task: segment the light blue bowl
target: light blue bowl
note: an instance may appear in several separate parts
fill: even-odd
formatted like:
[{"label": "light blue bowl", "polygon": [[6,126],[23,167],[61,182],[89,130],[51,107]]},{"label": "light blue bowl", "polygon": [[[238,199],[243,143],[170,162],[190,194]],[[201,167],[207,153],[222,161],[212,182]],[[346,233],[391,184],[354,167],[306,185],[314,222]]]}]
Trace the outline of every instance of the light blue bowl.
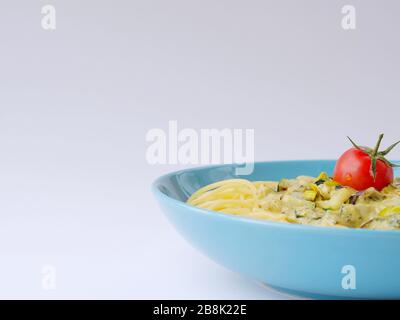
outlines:
[{"label": "light blue bowl", "polygon": [[[400,231],[384,231],[317,227],[256,220],[201,209],[185,204],[187,197],[202,186],[224,179],[237,178],[235,173],[236,165],[221,165],[185,170],[162,176],[153,183],[153,190],[162,208],[173,225],[190,243],[213,260],[222,265],[239,273],[281,290],[309,297],[389,299],[400,298]],[[276,180],[304,175],[317,176],[322,170],[332,174],[335,161],[323,160],[314,161],[285,161],[256,163],[253,174],[244,178],[251,180]]]}]

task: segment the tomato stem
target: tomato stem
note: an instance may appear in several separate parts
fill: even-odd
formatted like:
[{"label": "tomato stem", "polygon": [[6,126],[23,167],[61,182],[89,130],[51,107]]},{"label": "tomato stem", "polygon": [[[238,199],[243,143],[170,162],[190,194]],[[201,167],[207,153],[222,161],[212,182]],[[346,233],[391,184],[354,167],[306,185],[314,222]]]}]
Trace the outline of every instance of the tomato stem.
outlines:
[{"label": "tomato stem", "polygon": [[379,148],[384,135],[385,134],[380,134],[378,140],[374,149],[372,153],[372,157],[376,157],[379,151]]},{"label": "tomato stem", "polygon": [[371,160],[371,172],[375,180],[376,176],[376,165],[378,160],[384,161],[383,162],[387,165],[393,167],[400,167],[400,165],[389,162],[385,157],[388,153],[398,145],[400,144],[400,140],[395,143],[391,145],[385,150],[380,152],[379,150],[384,134],[380,134],[377,142],[374,148],[375,149],[373,149],[366,147],[361,147],[354,142],[350,137],[347,137],[353,146],[355,148],[359,150],[364,152],[370,156]]},{"label": "tomato stem", "polygon": [[386,150],[379,152],[379,155],[384,156],[386,155],[394,148],[399,144],[400,144],[400,141],[397,141],[397,142],[388,147]]},{"label": "tomato stem", "polygon": [[380,152],[379,150],[384,134],[380,134],[377,142],[374,148],[375,149],[372,149],[368,147],[361,147],[354,142],[350,137],[347,137],[355,149],[362,151],[368,155],[370,156],[371,162],[370,171],[375,181],[376,177],[376,171],[377,161],[379,160],[384,162],[386,166],[393,167],[400,167],[400,164],[396,164],[392,163],[385,158],[386,155],[393,149],[398,145],[400,144],[400,140],[395,143],[391,145],[385,150]]},{"label": "tomato stem", "polygon": [[373,150],[371,154],[370,152],[371,162],[371,170],[373,175],[374,181],[376,178],[376,169],[377,157],[379,150],[380,145],[383,138],[384,134],[380,134],[377,142],[374,149]]},{"label": "tomato stem", "polygon": [[347,137],[348,139],[354,147],[355,148],[361,151],[363,150],[348,136]]}]

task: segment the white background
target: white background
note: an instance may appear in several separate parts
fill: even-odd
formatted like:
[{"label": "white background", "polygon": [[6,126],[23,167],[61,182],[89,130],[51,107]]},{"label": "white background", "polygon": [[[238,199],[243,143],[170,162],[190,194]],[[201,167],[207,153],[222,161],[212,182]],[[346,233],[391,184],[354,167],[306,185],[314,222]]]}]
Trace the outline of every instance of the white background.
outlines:
[{"label": "white background", "polygon": [[[284,297],[218,266],[193,249],[177,235],[161,213],[150,192],[150,184],[160,174],[182,168],[178,165],[150,166],[145,159],[146,144],[145,135],[152,128],[167,129],[168,120],[177,120],[180,128],[244,128],[256,129],[256,160],[334,158],[350,146],[344,136],[349,135],[362,144],[374,144],[379,132],[386,132],[385,145],[400,138],[398,127],[399,103],[399,6],[397,1],[351,1],[357,11],[357,30],[346,31],[341,28],[341,9],[345,1],[220,0],[62,1],[2,0],[0,6],[0,283],[0,298],[37,298],[270,299]],[[48,32],[41,28],[41,7],[45,4],[53,4],[57,11],[57,30]],[[48,291],[42,289],[42,268],[45,264],[56,267],[56,289]],[[398,149],[391,158],[400,158]]]}]

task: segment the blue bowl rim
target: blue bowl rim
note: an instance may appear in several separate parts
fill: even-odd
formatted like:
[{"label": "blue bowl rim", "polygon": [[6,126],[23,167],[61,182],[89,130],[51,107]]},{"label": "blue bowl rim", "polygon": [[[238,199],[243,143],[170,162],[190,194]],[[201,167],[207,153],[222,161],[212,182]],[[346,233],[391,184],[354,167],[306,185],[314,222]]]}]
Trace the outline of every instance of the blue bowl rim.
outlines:
[{"label": "blue bowl rim", "polygon": [[[151,189],[156,198],[170,202],[179,207],[195,212],[195,213],[214,217],[215,218],[224,219],[233,222],[237,222],[260,225],[264,225],[273,228],[279,228],[309,232],[328,235],[329,234],[357,235],[364,236],[388,236],[392,237],[395,236],[400,237],[400,230],[376,230],[366,229],[331,227],[306,225],[280,222],[251,218],[199,208],[188,204],[180,200],[175,199],[162,192],[159,187],[162,183],[162,181],[176,175],[193,171],[207,169],[237,166],[237,164],[221,164],[217,165],[208,165],[195,167],[171,172],[158,177],[151,185]],[[328,162],[337,161],[330,159],[314,159],[312,160],[284,160],[262,161],[254,162],[254,165],[268,163],[284,163],[307,162],[319,162],[324,161]]]}]

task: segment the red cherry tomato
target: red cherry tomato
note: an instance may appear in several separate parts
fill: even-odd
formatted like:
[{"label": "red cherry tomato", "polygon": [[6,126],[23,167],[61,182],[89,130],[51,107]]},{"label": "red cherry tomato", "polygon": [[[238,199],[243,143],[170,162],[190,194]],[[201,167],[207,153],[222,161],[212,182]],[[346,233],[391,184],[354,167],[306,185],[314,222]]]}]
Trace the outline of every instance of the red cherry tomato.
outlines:
[{"label": "red cherry tomato", "polygon": [[336,164],[334,171],[333,179],[342,185],[350,187],[360,191],[372,187],[378,190],[381,190],[388,185],[393,182],[393,169],[391,165],[383,160],[379,159],[376,160],[376,171],[375,178],[372,169],[372,160],[371,155],[364,151],[355,148],[351,148],[341,155]]}]

